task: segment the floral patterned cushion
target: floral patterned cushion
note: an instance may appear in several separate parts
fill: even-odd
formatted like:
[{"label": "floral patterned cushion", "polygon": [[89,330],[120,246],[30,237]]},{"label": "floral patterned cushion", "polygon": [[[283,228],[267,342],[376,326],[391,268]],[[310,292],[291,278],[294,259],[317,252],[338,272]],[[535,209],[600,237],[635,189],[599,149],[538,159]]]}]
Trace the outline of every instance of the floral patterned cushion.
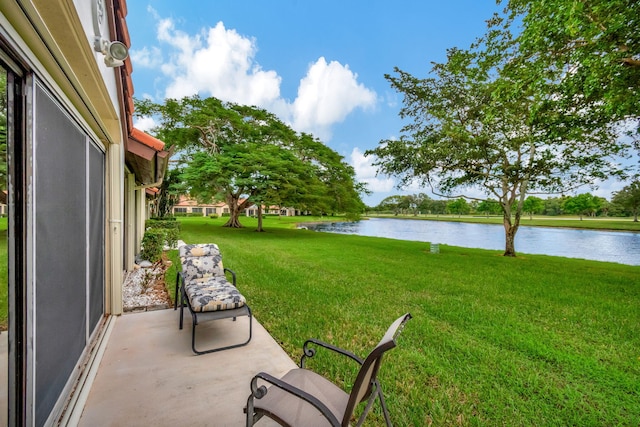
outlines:
[{"label": "floral patterned cushion", "polygon": [[244,306],[246,301],[237,289],[223,277],[213,277],[204,282],[189,283],[184,287],[191,306],[194,312],[217,311],[234,309]]},{"label": "floral patterned cushion", "polygon": [[186,257],[182,259],[182,273],[186,284],[195,281],[202,281],[202,279],[218,276],[224,277],[224,269],[221,254],[204,256],[194,257]]},{"label": "floral patterned cushion", "polygon": [[210,243],[212,244],[184,244],[179,247],[179,256],[182,258],[188,257],[192,257],[211,256],[220,254],[219,248],[216,244]]},{"label": "floral patterned cushion", "polygon": [[215,276],[224,275],[224,271],[221,254],[219,248],[216,244],[184,244],[179,247],[179,254],[181,259],[183,275],[187,283],[195,280],[200,280]]}]

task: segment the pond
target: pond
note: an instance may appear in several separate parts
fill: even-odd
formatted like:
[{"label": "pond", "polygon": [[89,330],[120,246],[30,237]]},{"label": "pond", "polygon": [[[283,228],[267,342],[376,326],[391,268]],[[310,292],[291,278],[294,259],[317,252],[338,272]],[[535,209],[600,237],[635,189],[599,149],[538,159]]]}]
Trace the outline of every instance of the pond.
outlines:
[{"label": "pond", "polygon": [[[368,220],[353,222],[307,224],[303,226],[317,231],[368,236],[437,243],[462,247],[498,250],[504,250],[505,244],[504,229],[502,225],[386,218],[372,218]],[[516,234],[515,245],[516,253],[540,254],[620,263],[631,265],[640,265],[640,233],[544,227],[533,227],[521,226]]]}]

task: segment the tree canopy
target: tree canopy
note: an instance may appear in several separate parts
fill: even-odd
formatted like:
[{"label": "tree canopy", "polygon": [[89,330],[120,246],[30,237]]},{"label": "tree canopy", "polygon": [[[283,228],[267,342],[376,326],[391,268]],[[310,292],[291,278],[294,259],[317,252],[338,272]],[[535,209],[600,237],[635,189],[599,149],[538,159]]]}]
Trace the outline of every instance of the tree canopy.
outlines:
[{"label": "tree canopy", "polygon": [[511,19],[520,23],[521,31],[518,38],[522,54],[530,61],[555,73],[559,78],[561,89],[558,93],[568,103],[590,103],[606,119],[612,121],[634,120],[636,124],[634,132],[637,138],[640,97],[640,33],[637,29],[640,25],[640,2],[633,0],[595,0],[585,1],[563,0],[505,0]]},{"label": "tree canopy", "polygon": [[[489,23],[487,33],[468,49],[449,48],[446,63],[435,63],[426,78],[418,78],[396,67],[394,75],[385,75],[393,88],[404,95],[401,117],[409,120],[399,139],[380,141],[377,148],[366,152],[375,156],[379,172],[400,177],[400,185],[416,182],[429,186],[435,194],[481,200],[496,199],[502,209],[505,234],[505,256],[515,256],[515,237],[527,195],[538,193],[565,193],[612,176],[624,176],[625,169],[619,159],[629,155],[630,143],[619,138],[619,129],[612,117],[601,114],[603,105],[584,96],[566,95],[568,69],[559,68],[532,55],[526,39],[511,33],[514,15],[507,18],[496,16]],[[477,189],[485,196],[477,196]]]},{"label": "tree canopy", "polygon": [[564,201],[563,208],[566,213],[574,214],[578,214],[581,220],[583,219],[583,215],[595,215],[595,212],[600,208],[600,200],[590,193],[582,193],[573,197],[569,197]]},{"label": "tree canopy", "polygon": [[177,148],[181,156],[182,170],[180,177],[189,195],[202,201],[225,200],[230,210],[230,219],[224,226],[240,228],[239,214],[248,207],[256,203],[260,213],[262,204],[274,204],[321,213],[338,212],[358,215],[363,207],[355,180],[355,171],[335,152],[309,135],[297,133],[271,113],[263,109],[223,102],[213,97],[203,99],[197,96],[177,100],[169,99],[162,105],[144,101],[136,101],[137,114],[159,116],[160,124],[154,131],[158,137]]},{"label": "tree canopy", "polygon": [[634,222],[638,222],[638,215],[640,212],[640,181],[635,181],[625,187],[620,191],[615,193],[612,202],[621,206],[625,209],[629,210],[633,216]]}]

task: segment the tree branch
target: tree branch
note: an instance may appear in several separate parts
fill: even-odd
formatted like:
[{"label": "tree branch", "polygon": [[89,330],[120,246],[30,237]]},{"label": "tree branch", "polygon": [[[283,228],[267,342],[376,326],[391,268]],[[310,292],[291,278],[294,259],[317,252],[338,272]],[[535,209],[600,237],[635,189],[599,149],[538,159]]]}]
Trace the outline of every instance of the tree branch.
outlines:
[{"label": "tree branch", "polygon": [[631,57],[626,57],[628,58],[623,58],[621,61],[623,64],[624,65],[632,67],[640,67],[640,59],[635,58]]},{"label": "tree branch", "polygon": [[[210,141],[204,128],[200,126],[192,125],[192,127],[200,131],[202,135],[203,142],[205,146],[206,147],[212,150],[213,153],[219,153],[220,149],[218,145],[217,145],[215,141]],[[211,129],[207,129],[208,132]],[[215,135],[214,133],[214,137],[215,139]]]}]

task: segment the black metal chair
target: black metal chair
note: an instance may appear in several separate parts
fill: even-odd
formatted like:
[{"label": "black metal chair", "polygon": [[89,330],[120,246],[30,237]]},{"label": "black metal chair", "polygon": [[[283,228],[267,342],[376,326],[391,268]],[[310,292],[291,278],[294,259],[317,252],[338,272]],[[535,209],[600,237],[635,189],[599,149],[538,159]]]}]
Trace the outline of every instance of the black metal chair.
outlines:
[{"label": "black metal chair", "polygon": [[[356,425],[360,427],[377,397],[379,399],[387,426],[391,426],[391,422],[377,374],[380,367],[383,354],[396,346],[396,338],[411,316],[408,312],[393,322],[379,343],[366,358],[362,359],[350,352],[316,339],[307,340],[304,344],[300,367],[289,371],[281,379],[263,372],[256,375],[251,382],[251,392],[245,410],[247,416],[246,425],[251,426],[265,415],[284,426],[348,426],[358,404],[367,399],[367,404]],[[310,345],[325,348],[346,356],[361,365],[351,391],[347,393],[339,387],[321,376],[305,368],[305,359],[316,355],[316,349]]]}]

